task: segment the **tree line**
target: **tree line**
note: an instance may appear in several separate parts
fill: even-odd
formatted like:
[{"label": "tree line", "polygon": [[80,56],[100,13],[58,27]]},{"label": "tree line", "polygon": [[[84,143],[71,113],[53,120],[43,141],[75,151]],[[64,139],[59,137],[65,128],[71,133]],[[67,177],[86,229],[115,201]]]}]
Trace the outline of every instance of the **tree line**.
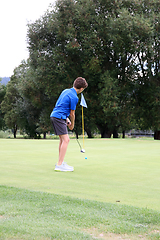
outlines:
[{"label": "tree line", "polygon": [[[1,100],[1,114],[7,126],[13,129],[16,137],[17,128],[24,129],[27,134],[31,137],[36,138],[42,133],[45,135],[51,129],[50,118],[50,114],[61,91],[65,88],[70,88],[75,78],[79,76],[85,77],[89,85],[84,94],[88,107],[85,111],[85,130],[88,136],[92,138],[95,131],[100,132],[102,138],[107,137],[118,137],[118,131],[124,132],[134,127],[147,130],[148,129],[153,129],[155,139],[160,139],[160,7],[159,0],[111,0],[58,0],[55,6],[48,9],[44,15],[33,23],[28,24],[28,30],[27,37],[29,54],[29,59],[23,62],[15,69],[10,81],[7,85],[5,94]],[[81,133],[81,108],[77,105],[75,132],[77,135]]]}]

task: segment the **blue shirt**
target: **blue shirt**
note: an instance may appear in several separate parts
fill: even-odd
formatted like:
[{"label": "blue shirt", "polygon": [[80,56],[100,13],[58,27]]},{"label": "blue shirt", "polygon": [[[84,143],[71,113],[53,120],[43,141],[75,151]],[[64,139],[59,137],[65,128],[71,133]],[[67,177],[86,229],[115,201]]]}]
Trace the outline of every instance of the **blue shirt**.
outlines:
[{"label": "blue shirt", "polygon": [[55,117],[61,119],[67,119],[65,118],[69,117],[71,109],[72,110],[76,110],[76,106],[78,102],[79,99],[78,98],[76,90],[73,88],[69,88],[71,89],[66,89],[63,91],[62,92],[58,99],[54,108],[50,116],[51,117]]}]

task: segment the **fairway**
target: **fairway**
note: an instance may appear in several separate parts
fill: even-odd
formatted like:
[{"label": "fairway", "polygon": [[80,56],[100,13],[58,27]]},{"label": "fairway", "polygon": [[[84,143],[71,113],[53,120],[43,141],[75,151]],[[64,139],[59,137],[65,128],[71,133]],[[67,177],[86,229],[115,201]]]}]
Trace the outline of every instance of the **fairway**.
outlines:
[{"label": "fairway", "polygon": [[[160,206],[159,202],[160,196],[160,141],[155,141],[152,139],[140,139],[89,139],[85,140],[85,147],[86,153],[80,153],[79,147],[75,139],[71,139],[69,145],[65,161],[76,169],[74,172],[55,172],[54,167],[58,157],[58,140],[39,140],[17,139],[0,139],[0,185],[11,186],[31,190],[58,194],[77,198],[93,200],[104,202],[147,208],[156,210],[160,210]],[[80,139],[81,145],[82,140]]]}]

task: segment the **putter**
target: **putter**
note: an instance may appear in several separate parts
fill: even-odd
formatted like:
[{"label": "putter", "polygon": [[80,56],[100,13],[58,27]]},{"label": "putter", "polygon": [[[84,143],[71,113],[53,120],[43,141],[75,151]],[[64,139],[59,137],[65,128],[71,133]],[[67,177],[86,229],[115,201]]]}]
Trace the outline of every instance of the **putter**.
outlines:
[{"label": "putter", "polygon": [[76,136],[76,139],[80,148],[80,152],[85,153],[85,150],[83,149],[82,148]]},{"label": "putter", "polygon": [[[76,139],[80,148],[80,152],[85,153],[85,150],[83,149],[82,148],[76,136]],[[66,123],[69,124],[69,122]]]}]

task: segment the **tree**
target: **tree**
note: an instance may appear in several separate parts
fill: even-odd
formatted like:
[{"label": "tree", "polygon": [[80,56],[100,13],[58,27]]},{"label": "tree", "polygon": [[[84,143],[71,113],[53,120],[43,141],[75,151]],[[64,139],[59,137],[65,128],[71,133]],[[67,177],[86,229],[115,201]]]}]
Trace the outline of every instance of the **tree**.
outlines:
[{"label": "tree", "polygon": [[134,94],[135,118],[139,124],[142,129],[153,129],[155,132],[155,139],[160,139],[160,133],[159,135],[160,125],[160,100],[159,102],[160,94],[160,47],[159,43],[160,35],[160,27],[159,22],[160,18],[159,11],[160,10],[159,1],[155,1],[151,2],[149,0],[148,8],[146,5],[144,10],[142,7],[143,13],[145,10],[145,17],[149,18],[151,23],[152,31],[150,31],[150,37],[143,36],[145,40],[143,45],[139,42],[138,46],[139,50],[137,53],[137,66],[138,70],[136,75]]},{"label": "tree", "polygon": [[[16,134],[18,127],[25,130],[27,134],[31,137],[36,137],[37,120],[36,115],[36,107],[33,106],[26,96],[27,95],[33,94],[29,92],[29,88],[25,87],[28,86],[29,82],[27,78],[27,77],[29,73],[29,64],[23,60],[20,65],[16,68],[14,69],[14,73],[11,77],[11,79],[8,83],[7,85],[6,94],[3,101],[1,105],[3,111],[5,115],[4,116],[5,122],[8,127],[12,129],[14,134],[14,138],[16,138]],[[34,98],[34,95],[31,96]]]},{"label": "tree", "polygon": [[5,86],[0,84],[0,130],[3,130],[5,128],[4,113],[2,113],[1,106],[1,104],[4,99],[4,97],[6,93],[6,87]]},{"label": "tree", "polygon": [[[87,79],[89,86],[86,91],[86,97],[89,111],[86,114],[86,122],[85,129],[90,133],[95,125],[101,131],[101,137],[111,137],[112,133],[116,138],[119,127],[124,130],[130,127],[134,116],[142,120],[141,123],[147,121],[148,114],[146,110],[146,106],[149,102],[151,108],[155,103],[156,97],[147,98],[147,94],[153,93],[156,83],[151,72],[154,65],[158,66],[159,48],[159,33],[157,20],[159,12],[156,10],[158,6],[158,0],[151,1],[149,0],[133,1],[129,0],[123,1],[99,0],[82,0],[78,1],[66,0],[58,0],[55,10],[48,11],[44,16],[33,24],[29,24],[28,35],[28,40],[30,55],[30,65],[35,74],[32,80],[40,91],[34,94],[42,99],[44,96],[51,109],[59,94],[64,88],[71,87],[73,80],[78,76],[83,76]],[[154,126],[158,123],[156,115],[154,113],[154,125],[151,121],[146,124],[147,128]],[[77,121],[81,117],[77,111]],[[155,19],[155,27],[153,27],[153,19]],[[146,62],[149,66],[145,69]],[[145,99],[147,104],[143,104]],[[154,53],[152,51],[154,45]]]},{"label": "tree", "polygon": [[18,100],[16,104],[19,115],[18,122],[20,128],[24,129],[27,134],[30,138],[35,138],[40,137],[41,131],[38,130],[39,126],[39,117],[42,110],[44,99],[43,97],[42,99],[43,93],[42,95],[43,91],[42,88],[37,84],[39,83],[35,81],[36,75],[35,73],[30,66],[29,59],[28,62],[22,62],[22,64],[16,69],[15,76],[17,78],[18,84],[17,86],[20,97]]},{"label": "tree", "polygon": [[19,98],[19,94],[17,88],[17,81],[15,77],[13,75],[7,85],[6,89],[6,93],[3,100],[1,104],[1,109],[3,114],[4,112],[4,120],[7,127],[13,130],[14,136],[14,138],[16,138],[16,134],[18,126],[17,125],[17,121],[18,115],[16,105],[17,99]]}]

